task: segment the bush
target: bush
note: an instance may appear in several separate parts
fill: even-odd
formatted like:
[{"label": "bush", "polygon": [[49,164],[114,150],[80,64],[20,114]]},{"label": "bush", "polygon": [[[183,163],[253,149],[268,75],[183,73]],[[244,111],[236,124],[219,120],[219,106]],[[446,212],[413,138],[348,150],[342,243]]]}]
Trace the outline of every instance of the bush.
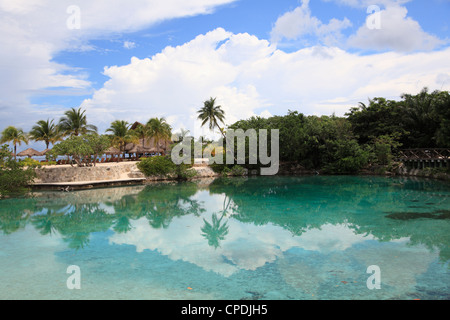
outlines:
[{"label": "bush", "polygon": [[195,170],[191,169],[191,167],[185,164],[182,164],[178,166],[173,163],[170,157],[166,156],[154,156],[156,157],[146,158],[137,164],[138,169],[143,172],[146,177],[155,176],[162,176],[166,177],[171,176],[175,178],[185,180],[191,178],[193,178],[196,174]]},{"label": "bush", "polygon": [[40,167],[40,162],[31,158],[26,158],[23,160],[19,161],[19,165],[23,167]]},{"label": "bush", "polygon": [[12,152],[9,150],[7,145],[4,145],[0,150],[0,194],[1,196],[14,193],[19,193],[26,192],[29,188],[30,182],[31,184],[36,176],[35,169],[34,171],[35,166],[31,165],[25,168],[11,156]]},{"label": "bush", "polygon": [[146,158],[141,161],[137,164],[138,169],[143,172],[147,176],[167,176],[171,174],[174,174],[176,169],[176,165],[172,162],[170,158],[163,156],[156,156],[154,157]]},{"label": "bush", "polygon": [[236,176],[243,176],[245,174],[245,170],[244,167],[243,167],[239,165],[236,165],[231,168],[231,175]]}]

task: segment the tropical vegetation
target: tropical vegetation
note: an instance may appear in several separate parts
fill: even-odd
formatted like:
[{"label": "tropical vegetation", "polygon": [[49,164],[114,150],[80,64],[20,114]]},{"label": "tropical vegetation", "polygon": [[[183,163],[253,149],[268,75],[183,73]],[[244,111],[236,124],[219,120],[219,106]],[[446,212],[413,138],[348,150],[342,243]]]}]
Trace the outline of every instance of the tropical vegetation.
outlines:
[{"label": "tropical vegetation", "polygon": [[3,130],[2,135],[1,133],[0,143],[3,143],[12,142],[14,148],[14,152],[13,154],[15,159],[16,159],[17,149],[17,145],[21,146],[22,141],[28,145],[29,139],[27,135],[22,129],[14,127],[15,126],[8,126],[7,128]]},{"label": "tropical vegetation", "polygon": [[[285,115],[278,115],[267,118],[256,117],[240,120],[225,127],[225,112],[214,97],[205,101],[196,114],[202,126],[207,126],[213,133],[216,129],[222,135],[218,141],[208,140],[201,136],[198,141],[191,140],[191,149],[209,150],[213,155],[226,140],[226,130],[253,129],[257,132],[262,129],[269,130],[269,142],[271,129],[279,129],[280,162],[293,162],[307,169],[333,174],[353,174],[372,166],[391,166],[396,154],[400,149],[415,148],[450,148],[450,95],[448,91],[432,91],[425,88],[417,95],[403,94],[398,102],[381,97],[372,98],[366,103],[360,102],[358,106],[350,108],[346,116],[312,116],[303,114],[297,111],[290,111]],[[10,143],[13,149],[8,157],[15,159],[18,145],[28,144],[30,140],[44,142],[47,149],[53,144],[52,156],[69,156],[74,164],[93,163],[112,145],[125,154],[125,145],[131,142],[135,144],[144,139],[153,139],[157,147],[165,145],[163,155],[170,151],[167,141],[173,140],[178,143],[188,136],[189,130],[183,129],[173,136],[172,128],[164,118],[153,117],[143,124],[133,125],[123,120],[114,120],[103,135],[97,133],[97,127],[87,121],[86,110],[73,108],[64,113],[57,124],[54,119],[40,120],[34,125],[29,133],[10,125],[1,132],[0,143]],[[181,178],[188,177],[188,167],[170,166],[168,157],[143,160],[139,167],[147,174],[173,174]],[[241,175],[242,167],[233,165],[213,165],[214,169],[225,174]],[[244,165],[249,170],[261,168],[262,164]],[[203,155],[193,154],[193,158]]]},{"label": "tropical vegetation", "polygon": [[12,154],[12,152],[7,145],[3,145],[0,149],[0,198],[5,195],[23,192],[27,190],[29,185],[34,179],[36,174],[33,166],[29,166],[25,167],[15,160]]}]

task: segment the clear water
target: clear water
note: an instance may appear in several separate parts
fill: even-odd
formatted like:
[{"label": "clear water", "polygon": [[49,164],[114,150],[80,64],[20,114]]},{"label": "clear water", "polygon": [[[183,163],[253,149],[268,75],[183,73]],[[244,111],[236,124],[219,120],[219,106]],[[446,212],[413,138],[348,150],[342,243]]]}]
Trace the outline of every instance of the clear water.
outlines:
[{"label": "clear water", "polygon": [[[32,197],[0,200],[0,299],[162,299],[166,300],[203,299],[213,300],[264,299],[278,300],[305,299],[450,299],[450,268],[450,185],[446,182],[377,177],[267,177],[245,178],[113,188],[73,192],[39,192]],[[380,289],[369,290],[367,268],[374,265],[380,268]],[[71,264],[79,267],[80,289],[68,289],[67,280],[73,275],[66,271]]]}]

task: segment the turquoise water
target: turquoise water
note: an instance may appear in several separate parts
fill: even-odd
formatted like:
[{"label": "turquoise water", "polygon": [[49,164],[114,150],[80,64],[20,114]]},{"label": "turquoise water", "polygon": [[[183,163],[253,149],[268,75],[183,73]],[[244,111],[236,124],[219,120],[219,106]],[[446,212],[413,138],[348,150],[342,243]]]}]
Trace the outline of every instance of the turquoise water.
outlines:
[{"label": "turquoise water", "polygon": [[[221,300],[258,299],[262,300],[339,299],[450,299],[450,185],[444,182],[401,178],[367,177],[317,177],[266,177],[202,180],[198,182],[172,183],[71,192],[39,192],[30,197],[0,200],[0,299],[196,299]],[[372,274],[367,272],[369,266],[379,266],[380,289],[369,290],[367,283]],[[81,289],[69,289],[66,282],[76,276]],[[68,266],[79,266],[79,273],[67,273]]]}]

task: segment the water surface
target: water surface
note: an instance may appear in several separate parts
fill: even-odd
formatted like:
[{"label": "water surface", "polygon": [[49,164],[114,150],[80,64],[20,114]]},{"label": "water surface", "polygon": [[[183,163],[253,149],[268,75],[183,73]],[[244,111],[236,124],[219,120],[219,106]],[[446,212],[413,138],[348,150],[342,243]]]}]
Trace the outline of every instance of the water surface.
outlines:
[{"label": "water surface", "polygon": [[[444,182],[416,179],[373,177],[265,177],[204,180],[197,182],[171,183],[70,192],[39,192],[30,197],[0,200],[0,299],[261,299],[287,300],[310,299],[450,299],[450,268],[450,185]],[[70,290],[67,286],[67,268],[72,265],[80,266],[81,289]],[[369,290],[367,286],[367,268],[374,265],[380,268],[381,289]]]}]

